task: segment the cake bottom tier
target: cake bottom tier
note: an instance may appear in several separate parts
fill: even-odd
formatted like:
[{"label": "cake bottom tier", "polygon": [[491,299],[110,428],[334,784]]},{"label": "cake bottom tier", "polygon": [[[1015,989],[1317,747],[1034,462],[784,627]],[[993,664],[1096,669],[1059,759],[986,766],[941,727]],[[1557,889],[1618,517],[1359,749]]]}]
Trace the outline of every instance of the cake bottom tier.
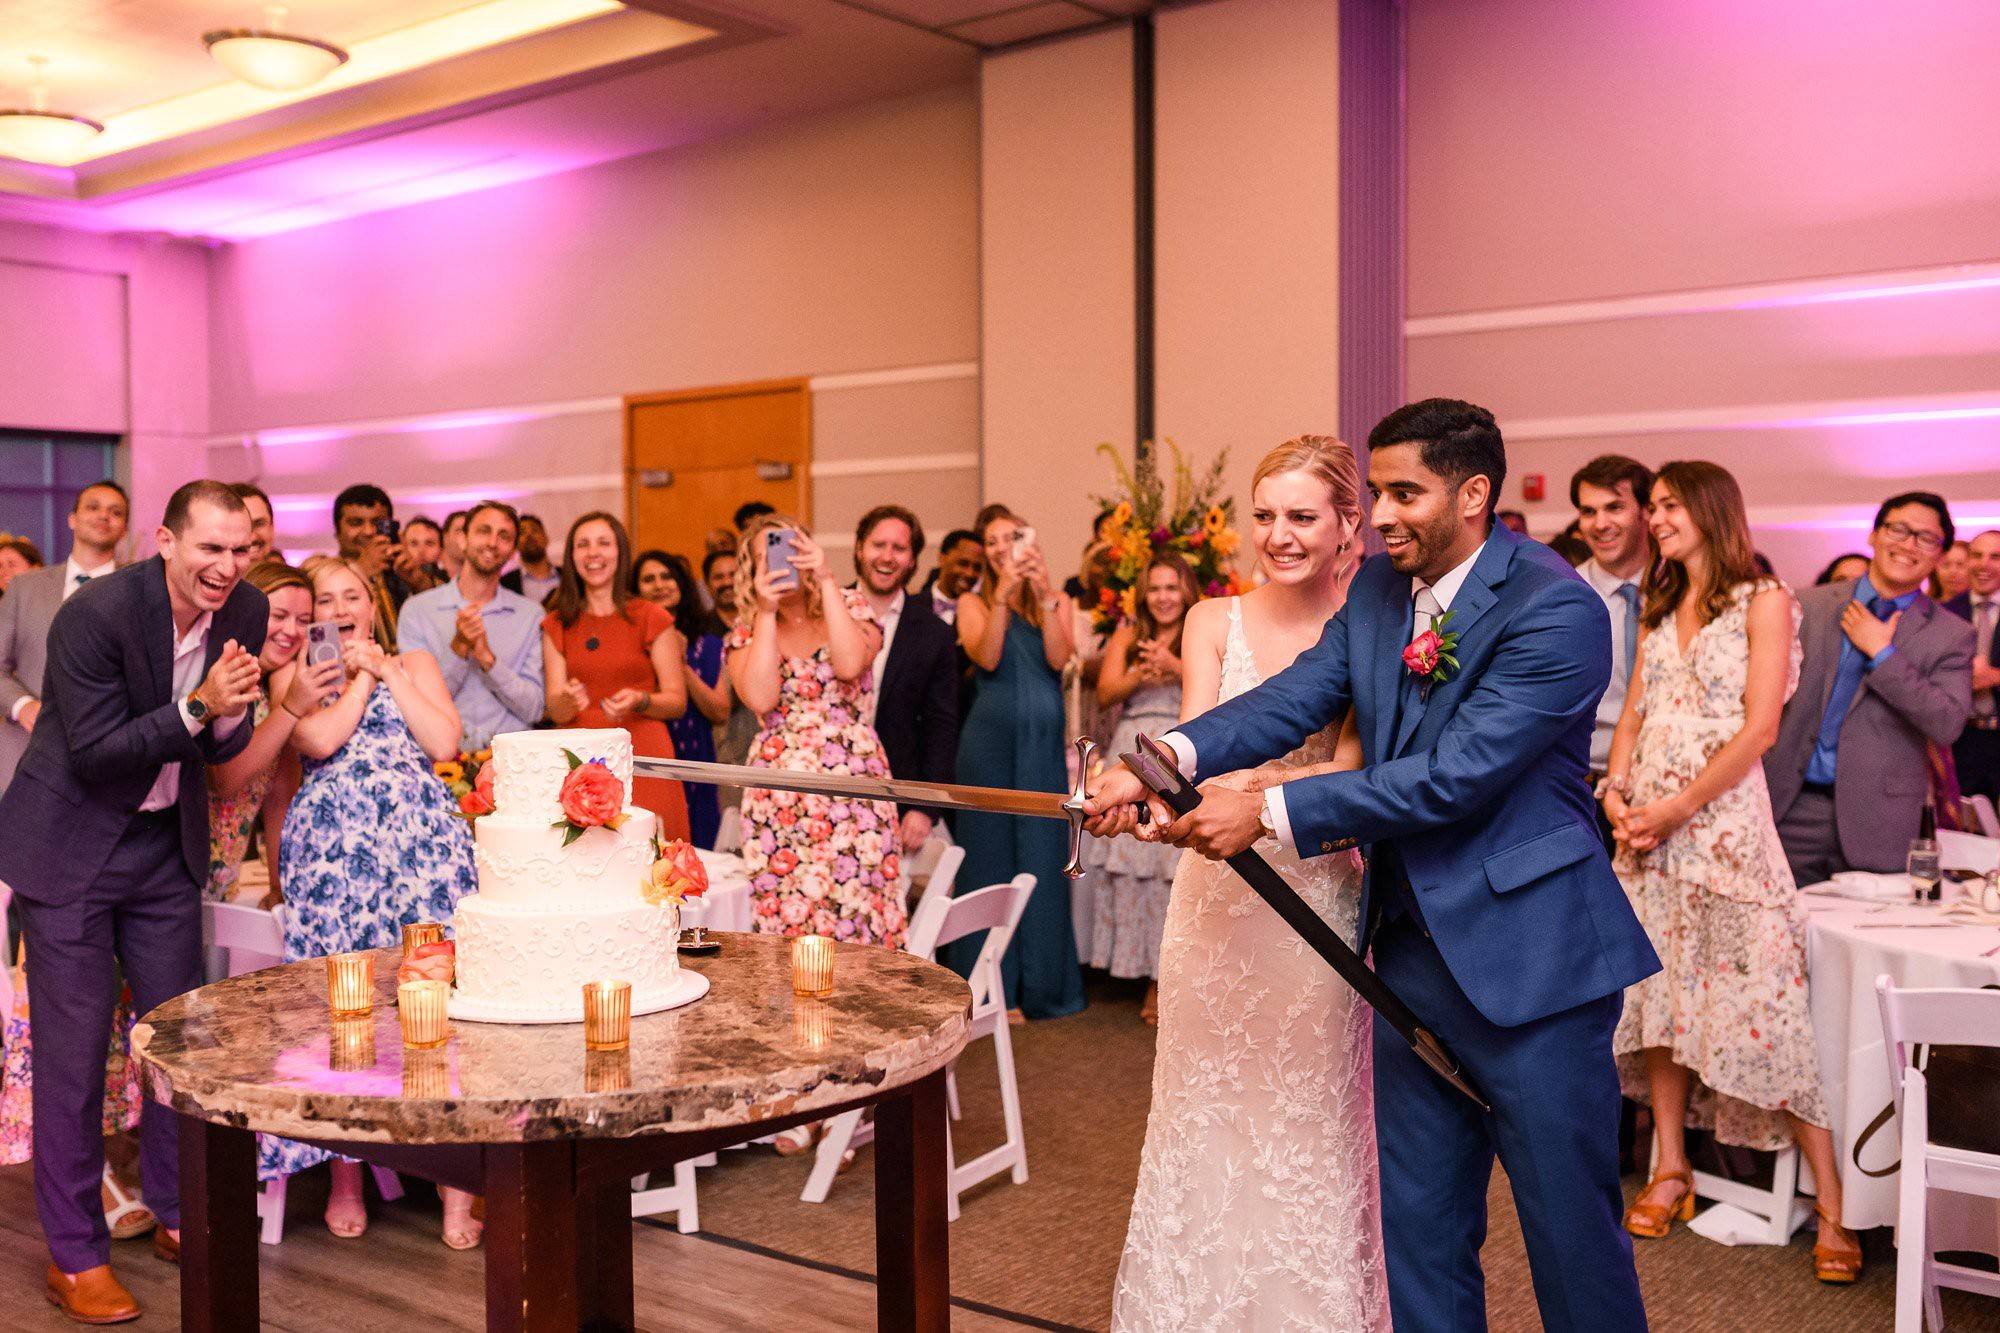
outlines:
[{"label": "cake bottom tier", "polygon": [[645,904],[599,908],[529,909],[511,904],[492,904],[476,893],[461,900],[454,915],[456,987],[450,1005],[450,1016],[467,1021],[518,1023],[582,1023],[582,986],[591,981],[625,980],[633,986],[633,1015],[655,1012],[691,998],[681,981],[677,949],[679,932],[678,907]]}]

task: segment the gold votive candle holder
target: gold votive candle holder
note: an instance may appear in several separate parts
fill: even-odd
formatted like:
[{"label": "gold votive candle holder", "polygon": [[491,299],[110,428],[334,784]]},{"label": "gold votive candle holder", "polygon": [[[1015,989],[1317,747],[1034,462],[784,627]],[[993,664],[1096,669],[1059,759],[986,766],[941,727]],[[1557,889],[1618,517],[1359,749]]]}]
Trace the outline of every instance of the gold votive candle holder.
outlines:
[{"label": "gold votive candle holder", "polygon": [[587,1049],[585,1053],[584,1090],[588,1093],[604,1093],[628,1090],[631,1085],[631,1055],[629,1049],[622,1048],[614,1050]]},{"label": "gold votive candle holder", "polygon": [[601,980],[584,984],[582,989],[586,1049],[592,1051],[615,1051],[625,1049],[629,1043],[632,983],[622,980]]},{"label": "gold votive candle holder", "polygon": [[832,940],[821,936],[804,936],[794,939],[791,948],[794,995],[811,998],[824,998],[832,993],[835,948]]},{"label": "gold votive candle holder", "polygon": [[375,1036],[375,1024],[371,1018],[336,1020],[330,1025],[328,1067],[335,1072],[359,1072],[373,1069],[376,1061]]},{"label": "gold votive candle holder", "polygon": [[411,1048],[404,1051],[402,1078],[402,1093],[407,1098],[444,1099],[454,1096],[449,1053],[442,1049]]},{"label": "gold votive candle holder", "polygon": [[408,1047],[421,1050],[437,1049],[445,1044],[448,1035],[447,1004],[450,988],[442,981],[425,979],[402,982],[398,988],[398,1010],[404,1044]]},{"label": "gold votive candle holder", "polygon": [[365,952],[333,954],[326,959],[329,1006],[335,1019],[345,1019],[366,1016],[372,1011],[374,997],[373,954]]},{"label": "gold votive candle holder", "polygon": [[408,924],[402,928],[402,952],[405,959],[417,948],[427,944],[441,943],[444,939],[444,927],[442,923],[425,921]]}]

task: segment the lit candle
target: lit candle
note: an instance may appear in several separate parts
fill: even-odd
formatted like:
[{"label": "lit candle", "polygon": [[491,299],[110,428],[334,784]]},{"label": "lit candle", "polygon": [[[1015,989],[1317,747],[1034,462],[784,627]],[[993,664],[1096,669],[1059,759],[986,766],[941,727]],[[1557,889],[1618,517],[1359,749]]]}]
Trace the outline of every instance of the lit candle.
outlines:
[{"label": "lit candle", "polygon": [[821,998],[831,994],[832,988],[835,950],[833,940],[818,936],[805,936],[794,939],[791,950],[794,994],[802,997]]},{"label": "lit candle", "polygon": [[404,1044],[415,1049],[437,1049],[445,1044],[448,1033],[446,1013],[449,988],[445,983],[435,980],[410,980],[398,986],[398,1007]]},{"label": "lit candle", "polygon": [[328,1003],[335,1019],[362,1017],[371,1012],[374,998],[373,954],[365,952],[333,954],[326,959],[327,969]]},{"label": "lit candle", "polygon": [[402,930],[402,952],[405,959],[417,948],[423,945],[443,942],[444,936],[444,927],[442,923],[425,921],[405,925]]},{"label": "lit candle", "polygon": [[596,1051],[612,1051],[625,1049],[628,1045],[631,1013],[631,983],[623,980],[602,980],[584,984],[582,989],[586,1049]]}]

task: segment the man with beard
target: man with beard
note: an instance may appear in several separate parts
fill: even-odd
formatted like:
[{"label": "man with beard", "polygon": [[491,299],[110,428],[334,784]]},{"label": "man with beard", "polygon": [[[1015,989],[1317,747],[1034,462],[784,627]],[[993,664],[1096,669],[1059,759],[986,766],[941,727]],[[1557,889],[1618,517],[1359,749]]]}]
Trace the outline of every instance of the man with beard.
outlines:
[{"label": "man with beard", "polygon": [[402,649],[427,651],[437,660],[464,727],[459,749],[468,753],[486,748],[497,733],[528,729],[541,720],[545,702],[539,604],[503,587],[500,572],[514,554],[517,534],[525,524],[508,504],[485,500],[471,509],[466,520],[463,564],[458,579],[412,597],[403,608],[400,627]]},{"label": "man with beard", "polygon": [[[872,723],[882,744],[892,776],[945,783],[954,781],[959,717],[957,647],[954,632],[931,612],[928,597],[910,597],[905,589],[924,547],[924,533],[916,515],[902,506],[884,504],[866,513],[857,527],[854,557],[860,587],[882,629],[883,641],[873,667]],[[900,843],[913,857],[931,837],[936,812],[906,805],[901,812]]]},{"label": "man with beard", "polygon": [[[1577,511],[1578,534],[1592,553],[1577,569],[1604,602],[1611,619],[1612,672],[1609,685],[1598,705],[1590,752],[1590,781],[1593,791],[1606,772],[1612,735],[1622,712],[1636,654],[1643,586],[1653,554],[1646,518],[1652,483],[1652,471],[1632,458],[1612,454],[1595,457],[1571,478],[1570,498]],[[1612,848],[1611,828],[1599,808],[1598,823],[1608,851]]]},{"label": "man with beard", "polygon": [[933,610],[946,625],[954,625],[958,597],[977,589],[983,568],[983,552],[977,535],[970,530],[958,529],[947,533],[940,547],[937,567],[926,584]]},{"label": "man with beard", "polygon": [[522,514],[519,518],[518,543],[519,567],[502,576],[501,584],[508,590],[526,597],[537,606],[543,606],[561,582],[561,568],[549,560],[549,536],[543,521],[534,514]]},{"label": "man with beard", "polygon": [[[57,612],[50,631],[44,696],[27,751],[0,804],[0,874],[21,903],[29,955],[35,1193],[51,1259],[46,1276],[48,1298],[79,1323],[112,1323],[137,1318],[140,1310],[109,1268],[109,1234],[100,1199],[105,1061],[120,973],[141,1015],[200,983],[200,892],[210,866],[206,766],[229,759],[249,741],[245,711],[257,698],[268,607],[263,593],[241,581],[251,557],[251,520],[242,500],[221,482],[202,480],[176,490],[155,536],[159,556],[91,580]],[[176,1116],[149,1102],[141,1124],[141,1169],[145,1200],[159,1220],[154,1253],[176,1263],[180,1247]]]}]

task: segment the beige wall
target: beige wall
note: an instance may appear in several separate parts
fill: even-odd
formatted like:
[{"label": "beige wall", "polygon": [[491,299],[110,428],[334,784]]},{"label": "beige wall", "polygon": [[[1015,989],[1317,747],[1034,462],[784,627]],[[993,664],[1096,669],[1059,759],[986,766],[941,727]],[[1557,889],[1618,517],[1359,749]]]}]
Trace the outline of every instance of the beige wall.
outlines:
[{"label": "beige wall", "polygon": [[1963,524],[2000,522],[2000,383],[2000,254],[1993,248],[2000,207],[2000,87],[1991,76],[1991,53],[2000,47],[2000,7],[1978,0],[1887,7],[1855,0],[1771,0],[1752,6],[1658,7],[1579,0],[1411,0],[1409,7],[1409,393],[1472,397],[1501,415],[1514,473],[1546,475],[1551,499],[1529,509],[1537,532],[1568,521],[1567,476],[1591,455],[1613,449],[1655,464],[1677,457],[1709,457],[1739,474],[1764,548],[1792,580],[1809,579],[1828,554],[1859,545],[1878,499],[1905,486],[1931,486],[1951,499]]},{"label": "beige wall", "polygon": [[983,496],[1007,504],[1035,525],[1054,570],[1074,569],[1096,508],[1091,496],[1112,490],[1112,474],[1094,446],[1108,440],[1130,456],[1136,412],[1136,329],[1134,115],[1132,35],[1123,28],[988,58],[981,79],[981,255],[984,455]]},{"label": "beige wall", "polygon": [[1222,0],[1161,13],[1157,19],[1156,432],[1173,439],[1197,461],[1229,449],[1231,490],[1243,510],[1253,465],[1271,446],[1302,432],[1336,433],[1338,376],[1338,28],[1332,0]]},{"label": "beige wall", "polygon": [[0,222],[0,341],[10,350],[0,362],[0,426],[125,434],[133,503],[132,555],[150,554],[152,533],[174,487],[202,473],[208,424],[205,252],[197,245],[145,237],[104,235]]},{"label": "beige wall", "polygon": [[[816,526],[837,534],[879,498],[915,499],[925,521],[947,526],[976,504],[978,307],[976,98],[969,87],[855,109],[746,136],[229,246],[213,259],[214,466],[234,476],[257,476],[278,496],[287,546],[325,544],[330,496],[347,480],[374,479],[397,495],[401,512],[442,512],[475,495],[497,492],[542,512],[556,528],[590,507],[622,508],[621,395],[798,375],[830,378],[826,393],[815,392],[816,460],[838,473],[816,485]],[[911,470],[939,475],[926,487],[883,457],[919,455]],[[916,368],[916,376],[855,376]]]}]

